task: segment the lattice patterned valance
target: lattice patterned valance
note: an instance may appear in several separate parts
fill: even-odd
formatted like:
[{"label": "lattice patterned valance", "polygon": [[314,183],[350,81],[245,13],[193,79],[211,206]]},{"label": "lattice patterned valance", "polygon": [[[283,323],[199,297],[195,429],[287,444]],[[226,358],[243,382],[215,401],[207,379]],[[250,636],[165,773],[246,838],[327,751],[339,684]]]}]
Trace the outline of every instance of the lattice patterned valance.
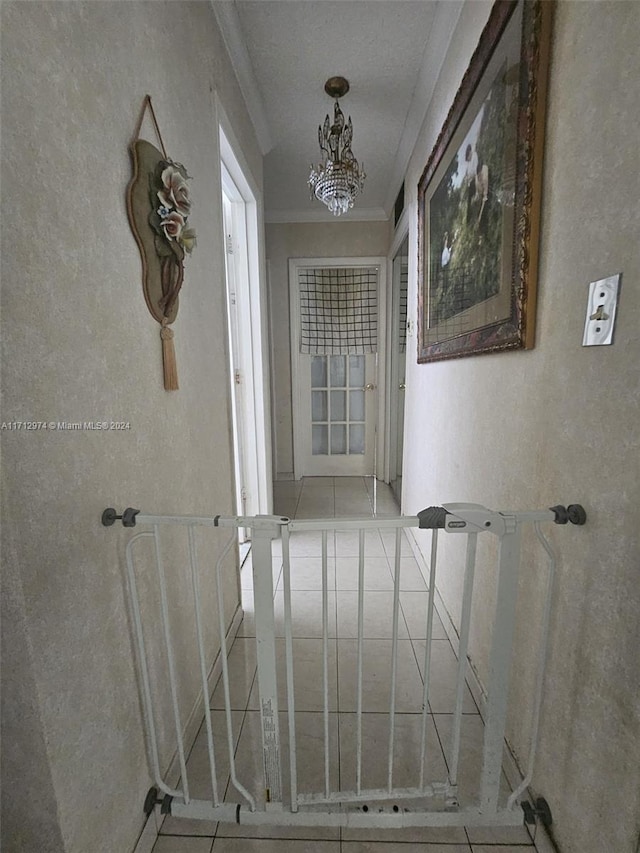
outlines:
[{"label": "lattice patterned valance", "polygon": [[377,304],[378,272],[376,268],[358,268],[330,268],[300,269],[299,274],[301,333],[300,338],[300,352],[306,354],[330,355],[375,353],[377,349]]}]

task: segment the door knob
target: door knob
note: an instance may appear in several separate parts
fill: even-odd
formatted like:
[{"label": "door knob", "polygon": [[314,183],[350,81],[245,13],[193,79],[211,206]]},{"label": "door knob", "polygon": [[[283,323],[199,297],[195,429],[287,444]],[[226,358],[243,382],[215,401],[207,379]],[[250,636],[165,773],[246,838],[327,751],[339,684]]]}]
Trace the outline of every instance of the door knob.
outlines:
[{"label": "door knob", "polygon": [[376,385],[372,383],[368,383],[367,385],[366,383],[364,390],[371,391],[376,389]]},{"label": "door knob", "polygon": [[404,383],[400,383],[398,387],[400,391],[401,390],[405,390],[406,388],[406,384]]}]

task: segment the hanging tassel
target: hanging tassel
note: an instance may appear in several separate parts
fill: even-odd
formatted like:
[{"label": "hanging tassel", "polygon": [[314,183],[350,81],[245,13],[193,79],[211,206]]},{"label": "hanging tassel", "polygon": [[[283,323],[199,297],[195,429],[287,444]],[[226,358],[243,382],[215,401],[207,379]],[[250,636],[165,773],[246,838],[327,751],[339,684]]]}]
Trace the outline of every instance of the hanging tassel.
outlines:
[{"label": "hanging tassel", "polygon": [[174,340],[174,332],[167,326],[163,324],[160,334],[162,342],[163,365],[164,371],[164,389],[170,391],[179,390],[176,358],[173,338]]}]

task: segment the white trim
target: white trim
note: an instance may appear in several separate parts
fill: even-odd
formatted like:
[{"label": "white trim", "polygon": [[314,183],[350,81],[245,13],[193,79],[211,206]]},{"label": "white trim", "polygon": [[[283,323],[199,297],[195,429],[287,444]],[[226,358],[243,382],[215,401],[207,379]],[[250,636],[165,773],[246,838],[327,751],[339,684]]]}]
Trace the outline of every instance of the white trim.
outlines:
[{"label": "white trim", "polygon": [[389,221],[389,216],[383,208],[360,208],[356,207],[340,217],[333,216],[326,208],[303,210],[265,210],[265,223],[270,224],[279,224],[309,222],[323,222]]},{"label": "white trim", "polygon": [[153,812],[146,821],[143,829],[139,837],[135,847],[133,853],[151,853],[159,835],[159,828],[161,823],[160,819],[161,815],[159,806],[156,806]]},{"label": "white trim", "polygon": [[245,425],[245,431],[251,430],[251,445],[255,440],[256,450],[255,456],[257,475],[255,485],[256,514],[267,514],[271,512],[272,498],[272,463],[269,353],[268,346],[269,332],[263,237],[262,198],[239,147],[234,144],[234,136],[223,108],[216,96],[223,192],[235,202],[240,203],[244,209],[244,221],[239,224],[246,240],[248,294],[245,308],[252,332],[243,343],[245,367],[246,374],[252,377],[251,393],[255,427],[252,422]]},{"label": "white trim", "polygon": [[234,181],[242,191],[244,185],[244,195],[248,193],[253,196],[255,201],[262,201],[262,192],[244,155],[242,147],[216,90],[214,94],[214,104],[218,128],[222,131],[219,135],[220,157],[225,163]]},{"label": "white trim", "polygon": [[212,8],[225,45],[256,134],[257,140],[262,154],[266,155],[273,147],[273,141],[266,112],[246,45],[235,3],[231,2],[217,2],[210,0],[210,4]]},{"label": "white trim", "polygon": [[391,483],[391,463],[395,456],[395,452],[391,446],[392,437],[391,420],[391,414],[397,406],[397,394],[393,386],[395,379],[393,375],[393,348],[392,343],[394,314],[393,310],[395,295],[395,285],[393,271],[393,263],[404,241],[409,239],[409,219],[407,207],[405,208],[396,228],[390,251],[387,260],[387,279],[388,283],[386,300],[388,321],[387,328],[386,355],[384,367],[384,371],[386,378],[386,386],[384,415],[385,439],[383,452],[384,464],[384,482]]},{"label": "white trim", "polygon": [[293,435],[293,457],[294,479],[300,479],[303,474],[300,466],[305,454],[301,439],[300,423],[302,407],[297,354],[299,350],[299,325],[296,321],[299,315],[298,269],[305,267],[378,267],[378,332],[377,375],[375,379],[377,388],[376,435],[374,471],[379,477],[380,466],[384,464],[385,442],[386,433],[385,426],[386,380],[384,366],[386,362],[386,345],[387,257],[373,256],[371,257],[289,258],[289,286],[291,365],[291,396]]},{"label": "white trim", "polygon": [[[268,367],[269,371],[270,393],[270,411],[272,415],[277,411],[276,394],[275,353],[273,329],[272,292],[272,271],[271,260],[266,259],[266,303],[264,307],[267,319],[267,327],[266,331],[269,355],[269,362]],[[280,479],[277,440],[276,431],[271,427],[272,469],[272,475],[275,480]]]},{"label": "white trim", "polygon": [[409,206],[405,205],[402,214],[395,227],[394,235],[390,247],[388,257],[392,260],[395,256],[400,248],[404,240],[409,234]]}]

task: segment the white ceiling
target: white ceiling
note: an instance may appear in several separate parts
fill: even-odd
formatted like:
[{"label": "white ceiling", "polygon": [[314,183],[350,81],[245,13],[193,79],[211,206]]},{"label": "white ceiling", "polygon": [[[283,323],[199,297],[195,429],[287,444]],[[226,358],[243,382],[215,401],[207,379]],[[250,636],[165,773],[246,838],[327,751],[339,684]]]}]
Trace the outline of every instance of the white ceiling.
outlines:
[{"label": "white ceiling", "polygon": [[331,213],[319,201],[310,199],[307,181],[311,163],[319,161],[317,130],[334,103],[324,91],[325,80],[338,74],[349,79],[351,90],[340,102],[346,117],[351,116],[354,124],[353,152],[368,173],[363,193],[344,219],[388,219],[427,108],[446,51],[463,3],[459,0],[211,0],[227,46],[264,155],[265,209],[267,222],[333,220]]}]

